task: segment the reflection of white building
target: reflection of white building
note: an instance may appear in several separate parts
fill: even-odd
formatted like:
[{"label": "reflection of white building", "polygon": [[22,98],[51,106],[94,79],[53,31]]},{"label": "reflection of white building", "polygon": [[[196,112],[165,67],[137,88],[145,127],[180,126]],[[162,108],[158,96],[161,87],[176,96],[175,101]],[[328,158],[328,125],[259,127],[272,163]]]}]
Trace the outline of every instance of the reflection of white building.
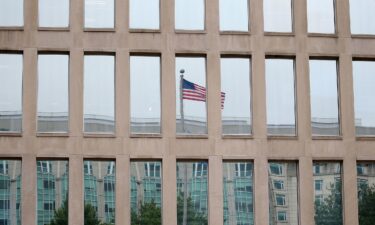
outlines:
[{"label": "reflection of white building", "polygon": [[336,163],[328,162],[327,163],[323,162],[324,163],[314,163],[313,170],[314,188],[314,192],[315,202],[318,204],[322,203],[327,197],[331,195],[332,191],[336,188],[336,184],[341,186],[341,167],[340,163]]},{"label": "reflection of white building", "polygon": [[22,123],[22,112],[18,111],[1,111],[0,114],[0,132],[5,132],[9,131],[10,132],[17,132],[21,131]]},{"label": "reflection of white building", "polygon": [[375,163],[358,163],[357,166],[357,177],[358,191],[360,191],[360,188],[363,187],[371,187],[375,186]]}]

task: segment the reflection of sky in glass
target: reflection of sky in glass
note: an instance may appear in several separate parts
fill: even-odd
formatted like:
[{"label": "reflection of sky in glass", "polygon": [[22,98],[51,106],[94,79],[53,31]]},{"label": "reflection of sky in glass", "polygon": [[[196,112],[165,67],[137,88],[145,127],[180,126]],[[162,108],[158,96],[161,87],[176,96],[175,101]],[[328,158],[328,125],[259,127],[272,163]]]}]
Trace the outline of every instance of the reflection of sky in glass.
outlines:
[{"label": "reflection of sky in glass", "polygon": [[265,0],[263,1],[264,11],[264,31],[269,32],[292,32],[292,13],[291,11],[292,7],[291,0]]},{"label": "reflection of sky in glass", "polygon": [[334,4],[334,0],[308,0],[307,3],[308,26],[308,32],[311,33],[334,33],[335,31],[335,27]]},{"label": "reflection of sky in glass", "polygon": [[223,31],[248,31],[248,0],[220,0],[220,12],[219,10],[220,18],[220,30]]},{"label": "reflection of sky in glass", "polygon": [[113,28],[114,26],[114,0],[85,0],[85,27],[88,28]]},{"label": "reflection of sky in glass", "polygon": [[39,10],[38,14],[39,18],[39,26],[42,27],[68,27],[69,23],[69,0],[39,0]]},{"label": "reflection of sky in glass", "polygon": [[374,24],[375,18],[375,1],[373,0],[350,0],[350,19],[351,33],[354,34],[375,34],[375,22]]},{"label": "reflection of sky in glass", "polygon": [[175,29],[188,30],[204,30],[205,12],[205,5],[204,0],[176,0],[175,3]]},{"label": "reflection of sky in glass", "polygon": [[0,27],[3,26],[23,26],[24,22],[23,21],[23,0],[1,0],[0,3]]},{"label": "reflection of sky in glass", "polygon": [[129,9],[130,17],[129,15],[130,23],[130,28],[141,29],[159,29],[159,0],[130,0],[129,4],[130,10]]}]

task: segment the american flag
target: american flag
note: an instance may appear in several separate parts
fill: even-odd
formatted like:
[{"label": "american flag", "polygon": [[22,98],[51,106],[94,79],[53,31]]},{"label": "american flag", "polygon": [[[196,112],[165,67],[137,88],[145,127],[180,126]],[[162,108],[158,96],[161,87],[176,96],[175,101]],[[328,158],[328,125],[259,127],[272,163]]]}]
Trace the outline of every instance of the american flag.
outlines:
[{"label": "american flag", "polygon": [[[188,100],[199,101],[206,102],[206,88],[191,82],[184,79],[183,80],[183,84],[182,86],[183,94],[182,98]],[[224,108],[225,94],[224,92],[221,92],[221,106],[222,110]]]}]

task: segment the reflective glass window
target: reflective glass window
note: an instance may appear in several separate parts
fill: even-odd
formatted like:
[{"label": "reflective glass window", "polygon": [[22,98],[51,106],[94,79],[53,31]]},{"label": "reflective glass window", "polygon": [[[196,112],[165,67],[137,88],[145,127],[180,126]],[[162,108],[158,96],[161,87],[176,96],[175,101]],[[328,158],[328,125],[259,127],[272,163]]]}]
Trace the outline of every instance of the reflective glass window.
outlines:
[{"label": "reflective glass window", "polygon": [[69,93],[69,55],[47,54],[40,54],[38,57],[38,102],[37,106],[38,110],[37,117],[38,115],[38,132],[67,132],[68,130]]},{"label": "reflective glass window", "polygon": [[16,27],[23,26],[24,22],[24,13],[23,4],[24,4],[23,0],[1,0],[0,3],[0,27]]},{"label": "reflective glass window", "polygon": [[264,0],[263,2],[264,18],[264,31],[267,32],[292,32],[292,0]]},{"label": "reflective glass window", "polygon": [[357,168],[361,168],[360,171],[358,169],[357,178],[358,202],[358,209],[359,225],[365,225],[371,223],[375,220],[375,214],[370,212],[374,212],[375,208],[375,162],[357,162]]},{"label": "reflective glass window", "polygon": [[84,58],[84,132],[105,133],[114,133],[115,122],[114,105],[114,73],[115,65],[114,63],[115,57],[110,55],[85,55]]},{"label": "reflective glass window", "polygon": [[84,20],[85,28],[114,28],[114,0],[84,0],[85,6],[84,4],[85,8]]},{"label": "reflective glass window", "polygon": [[131,133],[161,133],[161,112],[160,97],[161,93],[160,86],[160,56],[130,56],[130,78],[131,100]]},{"label": "reflective glass window", "polygon": [[70,4],[69,0],[38,0],[39,6],[39,27],[68,27],[69,25],[69,10]]},{"label": "reflective glass window", "polygon": [[175,29],[180,30],[204,30],[205,28],[205,0],[176,0],[175,3]]},{"label": "reflective glass window", "polygon": [[351,33],[354,34],[364,34],[375,35],[375,23],[372,21],[375,21],[375,13],[374,15],[375,7],[375,1],[371,0],[349,0],[350,8],[350,19]]},{"label": "reflective glass window", "polygon": [[131,224],[136,225],[140,224],[136,221],[145,221],[144,224],[151,224],[160,225],[162,224],[161,218],[162,212],[162,173],[161,162],[155,161],[132,161],[131,164],[131,176],[130,185],[131,193]]},{"label": "reflective glass window", "polygon": [[287,135],[292,136],[296,135],[295,116],[295,101],[294,66],[294,59],[266,59],[266,88],[267,122],[268,135]]},{"label": "reflective glass window", "polygon": [[[115,193],[116,181],[115,161],[104,161],[84,160],[84,208],[85,221],[98,221],[98,224],[104,224],[115,225],[115,213],[116,197]],[[85,168],[91,168],[91,170],[86,170]]]},{"label": "reflective glass window", "polygon": [[[298,210],[298,164],[295,162],[269,162],[269,179],[270,185],[268,185],[269,189],[269,208],[270,218],[269,224],[278,224],[279,221],[284,222],[288,219],[288,224],[292,224],[299,225]],[[273,168],[277,168],[274,166],[277,165],[283,173],[273,173]]]},{"label": "reflective glass window", "polygon": [[337,60],[314,60],[310,60],[309,66],[310,72],[310,84],[311,118],[312,135],[315,136],[324,135],[322,136],[340,135],[339,112],[338,99],[338,95],[337,68]]},{"label": "reflective glass window", "polygon": [[0,132],[21,132],[22,128],[22,85],[23,63],[23,58],[22,54],[14,54],[0,53]]},{"label": "reflective glass window", "polygon": [[252,131],[251,126],[251,110],[250,71],[250,58],[221,58],[221,87],[222,129],[222,134],[251,134]]},{"label": "reflective glass window", "polygon": [[130,9],[129,13],[130,13],[129,17],[130,21],[130,28],[133,29],[151,29],[156,30],[160,28],[159,20],[160,16],[160,4],[159,0],[130,0],[129,5],[130,3]]},{"label": "reflective glass window", "polygon": [[342,199],[341,164],[338,162],[314,162],[313,165],[320,167],[320,173],[314,173],[313,176],[314,182],[314,186],[316,180],[320,180],[324,183],[324,187],[321,190],[314,188],[315,204],[315,213],[314,217],[316,225],[325,224],[343,225],[342,208]]},{"label": "reflective glass window", "polygon": [[355,124],[357,136],[374,136],[375,134],[375,76],[375,61],[353,61],[353,74],[354,96]]},{"label": "reflective glass window", "polygon": [[223,31],[248,31],[249,29],[249,8],[248,6],[249,0],[238,0],[234,1],[228,0],[220,0],[219,2],[219,6],[220,12],[219,10],[220,18],[220,30]]},{"label": "reflective glass window", "polygon": [[237,224],[254,224],[254,202],[253,189],[254,185],[253,180],[253,163],[249,162],[224,162],[223,165],[223,213],[224,213],[223,222],[224,225]]},{"label": "reflective glass window", "polygon": [[187,135],[202,134],[207,134],[206,95],[206,61],[204,57],[176,57],[176,99],[176,124],[177,134]]},{"label": "reflective glass window", "polygon": [[307,3],[308,28],[308,32],[311,33],[326,33],[330,34],[335,33],[335,0],[308,0]]}]

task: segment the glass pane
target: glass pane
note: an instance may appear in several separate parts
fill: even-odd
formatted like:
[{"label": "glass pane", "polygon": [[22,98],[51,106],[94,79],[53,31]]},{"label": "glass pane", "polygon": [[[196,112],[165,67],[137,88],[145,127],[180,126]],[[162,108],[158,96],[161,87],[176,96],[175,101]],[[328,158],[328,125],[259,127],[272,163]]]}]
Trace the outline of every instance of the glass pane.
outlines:
[{"label": "glass pane", "polygon": [[339,125],[338,107],[337,74],[337,64],[336,60],[310,60],[310,87],[311,109],[311,119],[312,135],[339,135],[340,128]]},{"label": "glass pane", "polygon": [[[269,199],[270,225],[275,225],[280,223],[278,222],[289,222],[286,224],[299,224],[298,213],[298,168],[297,170],[298,164],[295,162],[270,162],[269,165]],[[274,168],[278,168],[278,173],[274,173]]]},{"label": "glass pane", "polygon": [[314,172],[313,175],[314,183],[316,179],[317,180],[322,180],[322,189],[318,190],[314,188],[315,204],[315,225],[327,224],[343,225],[342,212],[342,192],[341,171],[341,167],[340,163],[336,162],[314,162],[313,165],[315,167],[320,167],[319,172]]},{"label": "glass pane", "polygon": [[38,160],[37,163],[37,225],[52,224],[60,224],[60,221],[68,219],[68,195],[69,179],[68,162],[67,160],[53,161]]},{"label": "glass pane", "polygon": [[372,21],[375,21],[375,13],[374,15],[375,7],[375,1],[373,0],[349,0],[350,6],[350,19],[351,33],[354,34],[366,34],[375,35],[375,23]]},{"label": "glass pane", "polygon": [[207,225],[208,199],[208,162],[177,162],[177,207],[177,224],[179,225],[192,224]]},{"label": "glass pane", "polygon": [[292,32],[292,0],[265,0],[263,1],[264,13],[264,31],[267,32]]},{"label": "glass pane", "polygon": [[186,30],[204,30],[205,28],[204,24],[205,22],[205,1],[203,0],[176,0],[175,3],[175,29]]},{"label": "glass pane", "polygon": [[23,54],[0,54],[0,132],[21,132],[22,126],[22,84],[23,62]]},{"label": "glass pane", "polygon": [[155,57],[149,56],[130,56],[130,79],[131,83],[130,87],[131,91],[131,133],[160,133],[161,116],[160,101],[160,57],[156,56]]},{"label": "glass pane", "polygon": [[375,135],[375,77],[375,61],[353,61],[353,74],[354,96],[355,122],[356,130],[356,135],[361,136],[371,135]]},{"label": "glass pane", "polygon": [[251,117],[250,94],[250,59],[246,58],[221,58],[221,73],[222,99],[222,134],[251,134]]},{"label": "glass pane", "polygon": [[114,56],[94,55],[85,55],[84,60],[84,132],[114,133],[115,122],[114,117]]},{"label": "glass pane", "polygon": [[357,177],[358,197],[358,201],[359,225],[365,225],[373,223],[375,220],[375,214],[373,213],[375,209],[375,163],[373,162],[358,162],[357,165]]},{"label": "glass pane", "polygon": [[[207,134],[206,103],[206,62],[204,57],[176,57],[176,65],[175,69],[176,77],[176,124],[177,134]],[[183,79],[181,79],[181,74],[183,74]],[[182,69],[184,73],[181,73]],[[183,88],[180,86],[183,85]]]},{"label": "glass pane", "polygon": [[224,162],[223,165],[223,213],[223,225],[241,224],[254,225],[254,215],[253,186],[253,163],[249,162]]},{"label": "glass pane", "polygon": [[114,0],[85,0],[85,28],[114,28]]},{"label": "glass pane", "polygon": [[0,160],[0,210],[1,220],[2,224],[11,225],[21,225],[21,164],[21,160]]},{"label": "glass pane", "polygon": [[84,209],[85,221],[93,221],[97,224],[105,223],[109,225],[115,225],[115,207],[116,203],[115,188],[116,184],[115,165],[115,161],[98,161],[84,160]]},{"label": "glass pane", "polygon": [[130,12],[129,10],[130,15],[129,20],[130,18],[130,28],[137,29],[159,29],[160,25],[159,24],[159,20],[160,16],[159,13],[160,5],[159,0],[130,0]]},{"label": "glass pane", "polygon": [[248,31],[249,29],[249,22],[248,9],[249,11],[248,4],[248,0],[235,0],[237,1],[229,0],[220,0],[220,30],[223,31]]},{"label": "glass pane", "polygon": [[68,130],[69,93],[68,87],[69,73],[69,55],[43,55],[38,55],[38,132],[67,132]]},{"label": "glass pane", "polygon": [[0,3],[0,27],[5,26],[3,27],[12,26],[23,26],[24,22],[23,21],[24,19],[23,14],[23,0],[1,0]]},{"label": "glass pane", "polygon": [[[154,161],[142,162],[131,162],[131,207],[131,225],[146,224],[161,225],[162,205],[162,173],[161,162]],[[142,223],[137,222],[142,220]]]},{"label": "glass pane", "polygon": [[68,27],[69,25],[69,0],[39,0],[39,27]]},{"label": "glass pane", "polygon": [[266,89],[267,111],[267,127],[269,135],[296,135],[295,122],[295,101],[294,78],[294,60],[290,59],[266,59]]},{"label": "glass pane", "polygon": [[308,25],[308,32],[311,33],[335,33],[335,17],[334,0],[308,0],[307,3]]}]

